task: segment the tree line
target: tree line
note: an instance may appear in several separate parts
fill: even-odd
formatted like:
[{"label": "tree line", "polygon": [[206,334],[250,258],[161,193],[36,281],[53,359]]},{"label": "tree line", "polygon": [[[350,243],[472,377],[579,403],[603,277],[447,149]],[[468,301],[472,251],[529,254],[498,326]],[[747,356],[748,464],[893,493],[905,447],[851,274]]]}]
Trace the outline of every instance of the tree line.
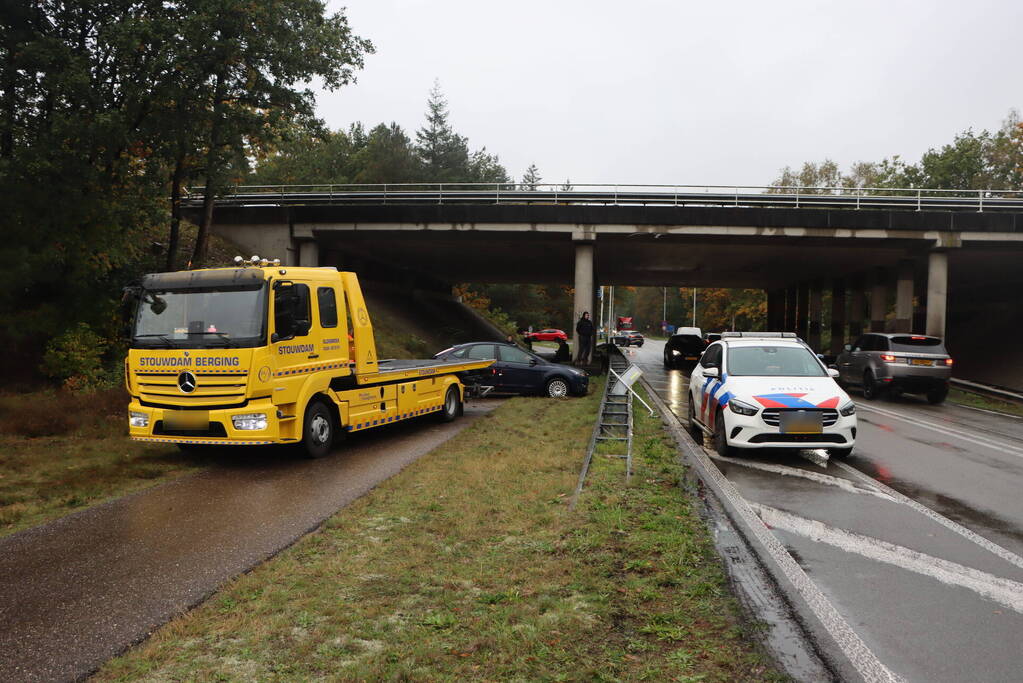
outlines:
[{"label": "tree line", "polygon": [[926,151],[917,162],[908,162],[896,155],[877,161],[858,161],[844,171],[830,158],[819,162],[807,161],[797,170],[786,166],[772,183],[780,191],[790,187],[854,190],[862,188],[903,189],[920,189],[1018,191],[1023,190],[1023,123],[1017,110],[1012,108],[997,131],[975,131],[969,129],[959,134],[949,143]]},{"label": "tree line", "polygon": [[[115,337],[119,288],[144,271],[178,267],[181,227],[180,201],[188,185],[205,186],[209,198],[248,175],[252,163],[300,127],[316,127],[314,96],[308,85],[314,78],[329,90],[351,82],[373,45],[353,32],[343,12],[329,14],[319,0],[200,0],[172,3],[156,0],[12,0],[0,9],[0,174],[5,200],[0,222],[4,237],[0,245],[0,308],[6,315],[8,341],[30,355],[48,338],[85,320],[107,337]],[[204,263],[212,204],[208,201],[186,260],[194,266]]]}]

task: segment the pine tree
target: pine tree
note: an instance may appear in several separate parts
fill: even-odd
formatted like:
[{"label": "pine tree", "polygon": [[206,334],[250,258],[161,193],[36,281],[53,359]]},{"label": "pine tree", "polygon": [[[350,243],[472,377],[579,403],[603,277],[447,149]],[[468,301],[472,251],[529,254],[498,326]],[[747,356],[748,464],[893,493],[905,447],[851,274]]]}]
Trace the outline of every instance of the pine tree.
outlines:
[{"label": "pine tree", "polygon": [[539,174],[538,169],[535,164],[531,163],[521,181],[521,189],[525,190],[534,191],[537,189],[537,185],[542,182],[542,178]]},{"label": "pine tree", "polygon": [[422,162],[423,171],[428,181],[437,182],[458,182],[470,176],[470,162],[467,139],[454,132],[448,120],[448,106],[440,88],[439,82],[435,81],[428,100],[427,124],[416,133],[418,154]]}]

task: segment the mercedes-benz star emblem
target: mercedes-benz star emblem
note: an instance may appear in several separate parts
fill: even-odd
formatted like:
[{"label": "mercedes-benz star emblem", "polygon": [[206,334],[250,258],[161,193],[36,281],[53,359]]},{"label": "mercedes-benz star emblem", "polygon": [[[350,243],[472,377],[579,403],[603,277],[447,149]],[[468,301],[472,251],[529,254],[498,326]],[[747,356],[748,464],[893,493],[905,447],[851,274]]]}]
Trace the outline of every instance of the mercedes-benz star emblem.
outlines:
[{"label": "mercedes-benz star emblem", "polygon": [[186,371],[179,374],[177,378],[177,384],[180,390],[184,393],[191,393],[196,389],[197,383],[196,377],[190,372]]}]

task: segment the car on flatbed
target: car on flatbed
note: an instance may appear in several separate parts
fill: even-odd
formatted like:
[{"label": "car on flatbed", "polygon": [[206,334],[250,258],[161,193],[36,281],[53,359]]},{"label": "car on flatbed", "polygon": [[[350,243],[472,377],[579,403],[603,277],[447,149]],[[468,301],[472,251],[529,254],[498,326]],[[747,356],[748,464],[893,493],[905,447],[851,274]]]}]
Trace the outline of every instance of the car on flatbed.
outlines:
[{"label": "car on flatbed", "polygon": [[923,393],[931,404],[940,404],[947,397],[953,361],[939,337],[901,333],[869,333],[863,335],[852,344],[846,345],[844,351],[836,360],[841,382],[848,385],[860,385],[866,399],[875,399],[883,393],[897,394],[901,392]]},{"label": "car on flatbed", "polygon": [[493,387],[492,392],[497,393],[538,394],[559,398],[569,395],[583,395],[587,393],[589,379],[586,372],[568,365],[554,363],[511,344],[492,342],[473,342],[456,345],[434,355],[435,360],[467,362],[493,359],[493,364],[484,371],[475,374],[475,379],[480,385]]},{"label": "car on flatbed", "polygon": [[731,456],[743,449],[775,448],[826,449],[832,457],[847,457],[854,448],[857,423],[854,403],[835,381],[837,371],[827,368],[809,348],[792,333],[758,333],[724,332],[721,339],[708,347],[691,374],[688,412],[690,432],[701,444],[704,434],[710,435],[716,452],[722,456]]}]

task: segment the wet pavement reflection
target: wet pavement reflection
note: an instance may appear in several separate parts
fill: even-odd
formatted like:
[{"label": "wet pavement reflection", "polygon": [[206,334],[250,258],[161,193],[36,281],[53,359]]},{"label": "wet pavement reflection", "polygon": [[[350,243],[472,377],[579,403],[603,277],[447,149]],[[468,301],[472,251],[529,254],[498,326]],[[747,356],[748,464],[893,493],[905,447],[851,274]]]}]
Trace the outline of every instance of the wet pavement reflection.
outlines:
[{"label": "wet pavement reflection", "polygon": [[[774,531],[861,638],[890,669],[909,680],[1018,680],[1023,658],[1018,648],[978,647],[977,642],[1023,643],[1023,536],[1023,421],[948,404],[935,407],[912,395],[867,403],[854,388],[849,393],[858,404],[859,428],[856,451],[842,464],[829,461],[824,451],[751,450],[733,459],[713,458],[714,463],[747,501],[760,509],[777,510],[801,531]],[[648,340],[644,347],[625,351],[684,425],[688,408],[688,371],[663,368],[663,342]],[[1009,609],[991,600],[979,585],[996,585],[1007,580],[1011,593],[1017,585],[1022,600]],[[917,509],[884,493],[882,484],[951,520],[944,526]],[[932,568],[945,562],[970,579],[952,580]],[[874,557],[877,548],[889,548],[883,560]],[[872,479],[880,488],[863,496]],[[954,531],[957,523],[967,528],[966,535]],[[912,557],[935,558],[919,565]],[[980,541],[970,540],[969,531],[980,535]],[[1002,547],[997,554],[988,547],[992,543]]]}]

